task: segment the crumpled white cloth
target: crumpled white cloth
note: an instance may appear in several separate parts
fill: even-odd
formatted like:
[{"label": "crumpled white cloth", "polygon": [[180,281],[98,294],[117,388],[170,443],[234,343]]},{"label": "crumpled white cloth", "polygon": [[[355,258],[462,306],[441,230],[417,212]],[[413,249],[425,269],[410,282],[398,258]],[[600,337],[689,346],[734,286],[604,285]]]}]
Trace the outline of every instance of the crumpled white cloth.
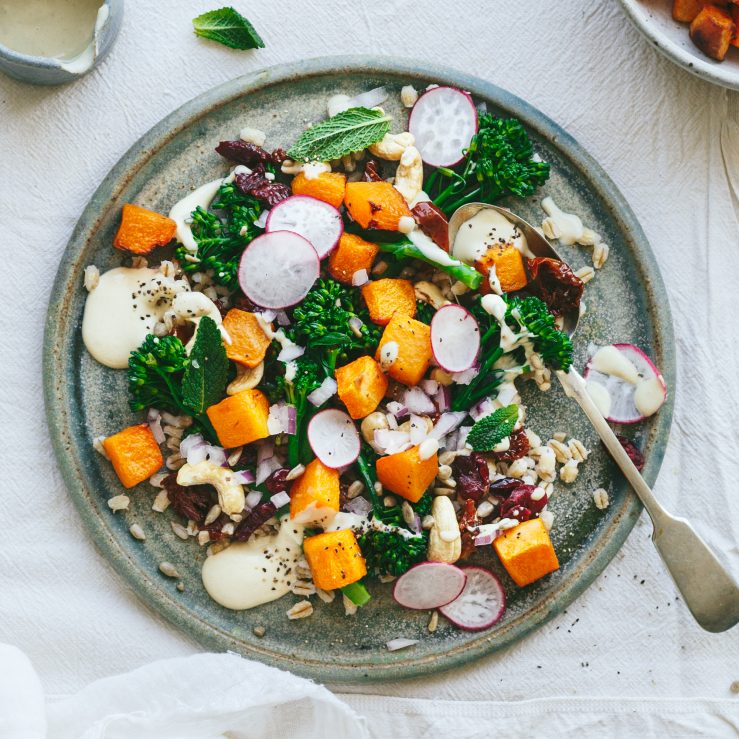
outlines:
[{"label": "crumpled white cloth", "polygon": [[15,647],[0,644],[0,739],[171,739],[270,739],[277,737],[296,739],[317,739],[321,737],[348,737],[368,739],[366,721],[324,687],[286,672],[231,654],[201,654],[188,657],[157,661],[128,673],[98,680],[72,696],[45,705],[41,684],[28,658]]}]

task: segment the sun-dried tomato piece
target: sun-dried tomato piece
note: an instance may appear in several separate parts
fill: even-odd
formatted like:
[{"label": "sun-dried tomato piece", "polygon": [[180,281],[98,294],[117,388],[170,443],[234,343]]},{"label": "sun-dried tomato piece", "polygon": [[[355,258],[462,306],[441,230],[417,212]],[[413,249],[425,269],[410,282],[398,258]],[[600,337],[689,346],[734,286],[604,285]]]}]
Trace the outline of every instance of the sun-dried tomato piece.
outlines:
[{"label": "sun-dried tomato piece", "polygon": [[568,265],[555,259],[539,257],[527,260],[528,271],[531,279],[528,286],[529,290],[545,302],[553,314],[561,315],[578,309],[584,288],[584,283],[572,271]]},{"label": "sun-dried tomato piece", "polygon": [[182,486],[177,483],[177,473],[173,472],[162,480],[162,486],[165,490],[171,505],[177,514],[188,520],[192,520],[198,523],[202,523],[211,507],[217,502],[217,494],[214,488],[208,485]]},{"label": "sun-dried tomato piece", "polygon": [[421,231],[434,241],[441,248],[448,253],[449,250],[448,221],[445,215],[436,205],[431,202],[420,202],[413,207],[411,211]]},{"label": "sun-dried tomato piece", "polygon": [[280,183],[268,182],[255,188],[251,191],[251,195],[271,208],[291,196],[291,192],[288,186]]},{"label": "sun-dried tomato piece", "polygon": [[281,492],[286,492],[290,486],[290,484],[286,479],[290,471],[288,468],[279,468],[270,474],[270,475],[265,481],[265,486],[270,494],[274,495]]},{"label": "sun-dried tomato piece", "polygon": [[490,494],[500,497],[507,497],[522,484],[520,480],[516,478],[505,477],[491,483],[490,488]]},{"label": "sun-dried tomato piece", "polygon": [[459,520],[459,525],[461,537],[461,552],[460,559],[467,559],[474,553],[476,549],[474,541],[475,535],[468,527],[476,528],[480,522],[477,514],[475,502],[469,498],[465,500],[464,510]]},{"label": "sun-dried tomato piece", "polygon": [[521,429],[512,433],[509,438],[509,449],[502,452],[492,452],[496,461],[505,462],[511,462],[525,456],[528,452],[530,448],[529,440],[524,430]]},{"label": "sun-dried tomato piece", "polygon": [[262,148],[252,143],[239,140],[232,140],[230,141],[221,141],[215,149],[217,153],[229,160],[246,166],[253,167],[259,164],[263,165],[272,162],[272,158],[270,154]]},{"label": "sun-dried tomato piece", "polygon": [[616,434],[617,438],[628,455],[630,459],[637,469],[637,470],[642,471],[645,463],[644,457],[640,450],[630,440],[623,436]]},{"label": "sun-dried tomato piece", "polygon": [[275,514],[277,508],[269,501],[256,506],[244,519],[236,528],[232,537],[233,541],[238,542],[247,541],[253,533]]},{"label": "sun-dried tomato piece", "polygon": [[274,165],[280,166],[288,158],[286,150],[283,148],[277,148],[272,151],[271,156],[271,160]]},{"label": "sun-dried tomato piece", "polygon": [[369,159],[365,165],[362,180],[366,182],[375,182],[384,181],[378,170],[378,165],[375,160]]},{"label": "sun-dried tomato piece", "polygon": [[478,502],[489,490],[489,470],[485,457],[479,453],[474,453],[469,455],[458,455],[452,465],[454,477],[457,483],[456,489],[459,496],[464,499],[471,499]]},{"label": "sun-dried tomato piece", "polygon": [[499,514],[501,518],[513,518],[521,522],[528,520],[540,512],[546,506],[548,498],[545,492],[538,500],[533,499],[532,495],[537,488],[534,486],[520,483],[518,488],[513,491],[500,505]]},{"label": "sun-dried tomato piece", "polygon": [[239,190],[245,194],[252,194],[253,190],[269,182],[265,175],[265,170],[262,165],[258,165],[250,174],[242,173],[236,174],[234,178],[234,183]]}]

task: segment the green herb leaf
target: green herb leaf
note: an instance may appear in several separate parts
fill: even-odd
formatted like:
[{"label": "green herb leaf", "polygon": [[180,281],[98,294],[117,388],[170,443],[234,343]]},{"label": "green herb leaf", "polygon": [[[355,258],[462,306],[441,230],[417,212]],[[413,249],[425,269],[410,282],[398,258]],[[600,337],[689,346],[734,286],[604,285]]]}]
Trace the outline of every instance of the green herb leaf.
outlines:
[{"label": "green herb leaf", "polygon": [[196,35],[218,42],[228,47],[243,50],[259,48],[264,48],[264,43],[252,24],[232,7],[225,7],[207,12],[192,20]]},{"label": "green herb leaf", "polygon": [[390,117],[377,110],[360,107],[351,108],[313,126],[304,132],[288,152],[288,156],[297,161],[326,161],[340,158],[353,152],[362,150],[381,139],[389,131]]},{"label": "green herb leaf", "polygon": [[467,443],[476,451],[484,452],[491,451],[493,447],[511,434],[518,419],[518,407],[515,403],[497,410],[489,416],[485,416],[474,424],[467,437]]},{"label": "green herb leaf", "polygon": [[194,345],[190,354],[190,361],[183,377],[182,388],[183,404],[196,415],[202,415],[207,408],[221,400],[224,394],[228,371],[228,360],[220,331],[215,321],[205,315],[200,319]]}]

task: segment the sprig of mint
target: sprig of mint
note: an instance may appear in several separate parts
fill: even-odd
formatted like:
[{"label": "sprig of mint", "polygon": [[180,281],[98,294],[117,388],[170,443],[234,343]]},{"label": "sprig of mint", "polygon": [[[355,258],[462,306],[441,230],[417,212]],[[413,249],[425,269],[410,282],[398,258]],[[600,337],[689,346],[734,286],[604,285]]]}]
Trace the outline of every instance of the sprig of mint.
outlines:
[{"label": "sprig of mint", "polygon": [[304,132],[288,152],[288,156],[297,161],[327,161],[337,159],[354,152],[362,150],[381,139],[389,130],[391,118],[378,110],[372,110],[362,107],[348,109],[324,121],[318,123]]},{"label": "sprig of mint", "polygon": [[518,407],[515,403],[506,407],[498,409],[491,414],[482,418],[474,424],[467,437],[466,441],[474,451],[484,452],[491,451],[495,446],[512,433],[518,419]]},{"label": "sprig of mint", "polygon": [[264,42],[252,24],[232,7],[225,7],[207,12],[192,20],[196,35],[218,42],[230,48],[245,50],[249,49],[264,48]]},{"label": "sprig of mint", "polygon": [[182,379],[182,392],[183,404],[196,416],[202,415],[208,407],[220,401],[224,394],[228,371],[228,361],[220,330],[214,319],[204,316],[199,321],[194,345],[190,353],[190,361]]}]

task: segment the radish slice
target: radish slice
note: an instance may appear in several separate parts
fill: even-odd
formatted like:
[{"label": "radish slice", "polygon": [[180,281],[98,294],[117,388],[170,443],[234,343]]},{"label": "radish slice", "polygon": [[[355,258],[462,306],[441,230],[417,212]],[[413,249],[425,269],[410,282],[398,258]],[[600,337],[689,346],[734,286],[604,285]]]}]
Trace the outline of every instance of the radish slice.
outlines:
[{"label": "radish slice", "polygon": [[456,88],[448,87],[437,87],[429,90],[419,97],[410,113],[408,130],[415,138],[415,144],[421,154],[423,161],[432,166],[453,166],[463,159],[463,150],[469,146],[472,136],[476,133],[478,126],[477,111],[470,95]]},{"label": "radish slice", "polygon": [[294,305],[304,299],[319,275],[320,266],[316,252],[310,242],[297,233],[286,231],[276,231],[256,237],[244,251],[240,261],[238,277],[241,288],[247,297],[258,306],[266,308],[280,309]]},{"label": "radish slice", "polygon": [[336,247],[343,232],[343,223],[339,211],[328,203],[309,196],[292,196],[279,203],[271,209],[266,225],[267,233],[278,231],[292,231],[304,237],[314,248],[320,259],[325,258]]},{"label": "radish slice", "polygon": [[448,604],[440,608],[440,612],[455,625],[465,630],[474,631],[489,628],[501,619],[505,611],[505,592],[502,585],[497,577],[487,569],[477,566],[464,566],[460,568],[468,576],[465,586],[460,596]]},{"label": "radish slice", "polygon": [[334,409],[328,409],[319,413],[309,422],[307,435],[309,443],[313,451],[321,462],[326,466],[332,468],[341,468],[354,462],[360,454],[360,438],[354,423],[348,415],[342,411]]},{"label": "radish slice", "polygon": [[477,358],[480,345],[480,330],[477,322],[473,315],[462,306],[451,304],[441,308],[435,313],[430,325],[430,336],[433,354],[436,361],[443,369],[449,372],[462,372],[472,368]]},{"label": "radish slice", "polygon": [[667,398],[667,389],[664,379],[656,366],[642,350],[631,344],[616,344],[599,348],[587,363],[584,373],[588,393],[608,421],[621,424],[633,424],[641,421],[657,412]]},{"label": "radish slice", "polygon": [[458,567],[452,564],[437,562],[424,562],[412,567],[396,581],[393,591],[393,598],[403,607],[418,610],[426,610],[438,608],[447,605],[457,598],[463,591],[467,578],[466,574]]}]

